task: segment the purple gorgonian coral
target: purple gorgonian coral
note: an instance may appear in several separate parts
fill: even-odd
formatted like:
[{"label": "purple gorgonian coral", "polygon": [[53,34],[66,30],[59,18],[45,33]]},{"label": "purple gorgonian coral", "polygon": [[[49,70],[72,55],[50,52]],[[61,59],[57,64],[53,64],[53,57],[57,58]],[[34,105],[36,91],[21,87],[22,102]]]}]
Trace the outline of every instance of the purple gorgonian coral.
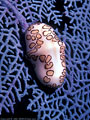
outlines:
[{"label": "purple gorgonian coral", "polygon": [[[6,0],[7,2],[9,1],[12,6],[18,11],[15,15],[14,11],[9,8],[10,6],[5,5],[0,2],[0,113],[1,117],[4,113],[15,113],[14,109],[17,104],[17,101],[22,102],[23,98],[26,97],[28,102],[25,107],[27,111],[32,111],[37,113],[37,118],[42,120],[47,119],[58,120],[62,119],[63,120],[73,120],[77,119],[82,120],[89,120],[90,118],[90,61],[90,46],[89,48],[90,40],[90,0],[63,0],[65,1],[59,0],[30,0]],[[24,24],[26,26],[36,21],[45,22],[49,25],[53,26],[58,36],[61,40],[65,42],[66,46],[65,54],[66,58],[66,68],[67,68],[65,80],[63,86],[62,86],[53,92],[49,93],[37,84],[36,79],[32,75],[32,68],[24,56],[24,50],[25,46],[23,42],[24,40],[23,34],[24,34],[23,28]],[[20,23],[21,19],[17,17],[19,12],[25,21],[23,26]]]}]

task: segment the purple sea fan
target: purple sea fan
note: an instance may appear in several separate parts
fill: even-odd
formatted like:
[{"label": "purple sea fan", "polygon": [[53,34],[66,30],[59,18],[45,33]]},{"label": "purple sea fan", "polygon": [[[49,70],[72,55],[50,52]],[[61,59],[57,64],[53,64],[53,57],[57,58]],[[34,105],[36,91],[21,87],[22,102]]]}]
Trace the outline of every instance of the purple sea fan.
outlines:
[{"label": "purple sea fan", "polygon": [[21,28],[18,24],[18,20],[15,14],[5,6],[0,4],[0,61],[0,110],[1,116],[3,112],[14,112],[14,104],[17,104],[16,100],[21,101],[21,98],[27,95],[29,99],[29,103],[26,107],[29,111],[37,112],[38,116],[37,116],[39,120],[49,119],[56,120],[77,120],[75,119],[84,120],[89,120],[90,118],[90,62],[89,64],[90,58],[90,46],[89,48],[90,40],[90,0],[66,0],[62,1],[62,0],[58,1],[52,0],[51,1],[47,0],[27,0],[23,1],[23,0],[14,1],[10,0],[12,6],[14,5],[17,10],[25,17],[28,24],[29,24],[33,21],[47,22],[48,24],[52,24],[54,27],[56,32],[61,40],[65,42],[66,46],[65,54],[66,58],[66,64],[67,70],[65,80],[63,86],[59,88],[52,93],[49,94],[47,91],[43,91],[34,79],[32,79],[30,72],[31,68],[27,66],[26,61],[23,56],[23,48],[20,42],[20,32]]}]

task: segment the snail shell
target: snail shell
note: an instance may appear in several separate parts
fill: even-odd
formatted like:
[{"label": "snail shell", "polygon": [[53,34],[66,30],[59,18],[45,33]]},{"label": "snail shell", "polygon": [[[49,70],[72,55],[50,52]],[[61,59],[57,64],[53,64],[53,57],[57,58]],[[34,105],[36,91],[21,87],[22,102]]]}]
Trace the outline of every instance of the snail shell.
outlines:
[{"label": "snail shell", "polygon": [[50,26],[44,23],[35,23],[28,27],[25,37],[26,41],[26,49],[27,55],[31,63],[32,63],[36,74],[41,83],[50,87],[56,88],[57,87],[61,86],[64,81],[65,74],[66,72],[65,55],[64,50],[65,52],[65,46],[64,42],[61,42],[55,33],[53,28]]}]

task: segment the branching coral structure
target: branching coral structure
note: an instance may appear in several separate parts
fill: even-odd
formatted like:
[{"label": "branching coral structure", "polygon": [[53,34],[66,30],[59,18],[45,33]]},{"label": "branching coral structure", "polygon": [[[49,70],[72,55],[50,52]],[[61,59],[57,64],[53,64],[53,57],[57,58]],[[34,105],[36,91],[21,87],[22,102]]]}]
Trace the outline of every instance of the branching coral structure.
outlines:
[{"label": "branching coral structure", "polygon": [[[0,116],[4,112],[2,111],[15,114],[14,107],[17,103],[16,101],[18,100],[21,102],[23,98],[27,95],[29,104],[26,107],[26,111],[32,111],[37,113],[37,120],[43,120],[47,119],[52,120],[89,120],[90,118],[90,0],[63,0],[65,1],[59,0],[22,0],[8,0],[11,5],[15,7],[18,12],[25,18],[27,25],[31,24],[35,21],[46,22],[49,26],[52,23],[59,38],[65,43],[66,47],[65,51],[66,63],[66,76],[63,85],[57,89],[50,93],[47,93],[47,90],[43,90],[37,83],[36,79],[34,79],[30,73],[30,70],[32,70],[31,66],[27,64],[26,65],[27,61],[24,57],[24,51],[21,42],[25,40],[21,36],[22,27],[19,24],[20,22],[15,13],[9,8],[0,2]],[[63,12],[58,6],[63,2]]]}]

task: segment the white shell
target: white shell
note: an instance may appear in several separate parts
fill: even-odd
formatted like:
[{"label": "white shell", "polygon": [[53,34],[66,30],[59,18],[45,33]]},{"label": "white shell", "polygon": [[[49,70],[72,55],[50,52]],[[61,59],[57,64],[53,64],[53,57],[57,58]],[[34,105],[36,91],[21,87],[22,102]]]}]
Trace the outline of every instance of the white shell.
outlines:
[{"label": "white shell", "polygon": [[43,23],[34,23],[36,24],[32,24],[27,30],[26,35],[26,46],[27,56],[29,57],[30,61],[34,66],[34,69],[37,76],[41,83],[45,84],[43,85],[48,85],[50,87],[56,87],[61,86],[64,81],[65,74],[66,72],[65,55],[64,53],[65,49],[65,44],[59,40],[59,39],[55,33],[52,27],[47,25]]}]

